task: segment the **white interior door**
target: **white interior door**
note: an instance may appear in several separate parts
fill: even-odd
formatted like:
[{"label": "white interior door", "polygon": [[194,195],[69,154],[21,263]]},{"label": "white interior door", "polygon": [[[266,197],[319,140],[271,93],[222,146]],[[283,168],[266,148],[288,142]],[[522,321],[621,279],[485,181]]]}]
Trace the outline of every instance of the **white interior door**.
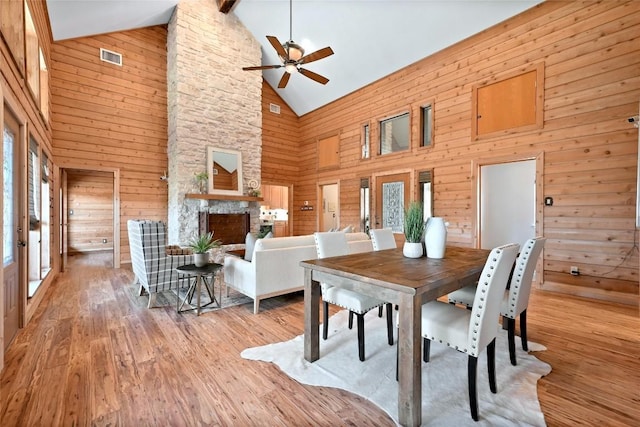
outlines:
[{"label": "white interior door", "polygon": [[535,225],[536,187],[535,183],[536,167],[535,160],[513,162],[481,166],[480,175],[480,240],[481,248],[487,249],[513,242],[522,245],[529,239],[535,237]]}]

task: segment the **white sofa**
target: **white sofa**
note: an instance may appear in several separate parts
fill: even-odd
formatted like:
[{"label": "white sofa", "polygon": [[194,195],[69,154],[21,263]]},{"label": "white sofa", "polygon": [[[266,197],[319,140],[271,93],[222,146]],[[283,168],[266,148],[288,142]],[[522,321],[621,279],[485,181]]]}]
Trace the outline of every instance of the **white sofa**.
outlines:
[{"label": "white sofa", "polygon": [[[305,235],[264,239],[258,239],[255,244],[251,261],[227,254],[224,260],[224,278],[226,285],[254,299],[254,314],[258,313],[260,300],[271,297],[302,290],[304,286],[304,269],[299,265],[300,261],[318,258],[313,235]],[[367,234],[358,232],[346,234],[351,253],[372,251],[372,244]]]}]

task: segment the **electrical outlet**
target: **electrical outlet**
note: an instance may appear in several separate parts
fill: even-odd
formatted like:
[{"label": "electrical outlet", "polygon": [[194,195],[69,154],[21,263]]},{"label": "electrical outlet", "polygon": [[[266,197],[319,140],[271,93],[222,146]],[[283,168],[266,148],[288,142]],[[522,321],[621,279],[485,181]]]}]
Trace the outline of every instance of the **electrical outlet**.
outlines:
[{"label": "electrical outlet", "polygon": [[579,273],[579,268],[576,266],[571,266],[570,269],[570,274],[576,276],[577,276],[581,273]]},{"label": "electrical outlet", "polygon": [[104,244],[108,243],[107,242],[107,239],[103,239],[102,242]]}]

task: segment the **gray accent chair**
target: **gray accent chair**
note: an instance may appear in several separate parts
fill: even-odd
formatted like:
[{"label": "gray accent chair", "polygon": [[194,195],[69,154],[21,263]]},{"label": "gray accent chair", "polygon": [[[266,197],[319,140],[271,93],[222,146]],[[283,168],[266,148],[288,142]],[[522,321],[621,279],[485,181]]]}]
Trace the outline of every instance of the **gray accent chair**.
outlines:
[{"label": "gray accent chair", "polygon": [[127,224],[132,266],[135,277],[134,284],[140,284],[139,295],[149,294],[148,308],[154,307],[157,293],[179,288],[178,287],[179,276],[175,269],[180,266],[194,263],[194,258],[190,250],[166,245],[166,226],[162,221],[142,220],[129,220]]}]

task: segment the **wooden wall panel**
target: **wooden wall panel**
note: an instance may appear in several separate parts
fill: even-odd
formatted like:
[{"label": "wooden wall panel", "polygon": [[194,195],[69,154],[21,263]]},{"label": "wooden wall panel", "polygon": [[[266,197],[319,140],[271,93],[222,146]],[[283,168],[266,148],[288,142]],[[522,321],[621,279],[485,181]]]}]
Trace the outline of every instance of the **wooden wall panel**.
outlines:
[{"label": "wooden wall panel", "polygon": [[[95,171],[77,170],[67,170],[68,227],[68,237],[69,253],[87,252],[103,250],[113,250],[113,188],[114,182],[112,173]],[[105,238],[107,243],[102,243]]]},{"label": "wooden wall panel", "polygon": [[[341,185],[341,218],[357,218],[359,206],[349,201],[358,199],[355,177],[405,168],[420,170],[430,167],[434,172],[434,213],[449,220],[449,244],[474,246],[476,237],[472,164],[480,159],[508,159],[545,153],[542,167],[544,195],[554,196],[554,206],[539,206],[540,220],[537,231],[549,238],[544,255],[544,288],[638,305],[638,236],[634,228],[638,132],[625,119],[637,114],[640,97],[640,11],[635,1],[581,2],[546,2],[496,26],[420,61],[336,101],[299,118],[299,146],[297,153],[300,174],[296,182],[295,206],[305,200],[316,201],[318,181],[339,181]],[[499,132],[474,141],[471,137],[472,89],[474,85],[485,85],[529,69],[534,63],[544,66],[544,120],[542,129]],[[412,118],[412,150],[383,157],[377,155],[378,120],[401,111],[411,111],[414,116],[426,99],[434,102],[434,142],[431,148],[419,148],[419,127]],[[340,169],[317,172],[317,138],[331,133],[341,134]],[[315,232],[317,211],[294,211],[295,235]],[[360,125],[372,122],[372,159],[359,161]],[[582,274],[576,277],[569,275],[570,265],[578,265]]]},{"label": "wooden wall panel", "polygon": [[[57,42],[53,44],[51,57],[53,145],[56,163],[62,167],[103,170],[116,169],[120,171],[120,216],[120,256],[122,263],[130,260],[126,224],[128,219],[154,219],[167,220],[167,184],[158,178],[168,169],[167,148],[167,114],[166,47],[167,31],[163,25],[142,29]],[[100,47],[123,54],[123,67],[100,61],[99,52]]]}]

